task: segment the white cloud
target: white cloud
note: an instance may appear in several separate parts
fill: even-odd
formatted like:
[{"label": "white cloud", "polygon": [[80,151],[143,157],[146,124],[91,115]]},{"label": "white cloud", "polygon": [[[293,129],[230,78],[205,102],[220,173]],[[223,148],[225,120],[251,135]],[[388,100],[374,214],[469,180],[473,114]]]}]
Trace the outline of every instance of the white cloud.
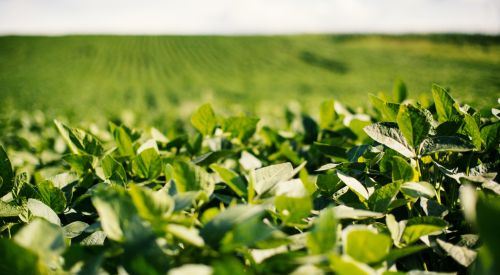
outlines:
[{"label": "white cloud", "polygon": [[35,33],[50,34],[73,33],[166,33],[175,34],[218,33],[222,34],[243,33],[290,33],[313,32],[437,32],[446,31],[500,33],[500,3],[496,0],[311,0],[178,0],[159,1],[151,0],[134,1],[130,0],[53,0],[49,1],[31,0],[0,0],[0,33]]}]

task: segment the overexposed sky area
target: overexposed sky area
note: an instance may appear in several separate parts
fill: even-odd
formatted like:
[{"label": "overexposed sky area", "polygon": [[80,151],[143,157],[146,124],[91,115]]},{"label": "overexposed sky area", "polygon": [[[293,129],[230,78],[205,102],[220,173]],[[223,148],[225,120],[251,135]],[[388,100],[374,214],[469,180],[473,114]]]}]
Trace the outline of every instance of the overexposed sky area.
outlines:
[{"label": "overexposed sky area", "polygon": [[268,34],[291,33],[322,33],[371,32],[394,33],[421,32],[464,32],[500,34],[500,0],[166,0],[162,1],[150,0],[0,0],[0,34],[55,34],[88,33],[145,34]]}]

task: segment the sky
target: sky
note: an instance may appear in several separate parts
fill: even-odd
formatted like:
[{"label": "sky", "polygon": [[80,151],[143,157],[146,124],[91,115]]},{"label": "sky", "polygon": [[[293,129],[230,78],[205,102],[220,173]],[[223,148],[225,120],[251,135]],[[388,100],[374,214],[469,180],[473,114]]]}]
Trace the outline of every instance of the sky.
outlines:
[{"label": "sky", "polygon": [[500,34],[500,0],[162,0],[142,0],[138,1],[124,0],[0,0],[0,34],[45,34],[45,35],[102,33],[115,34],[282,34],[305,33],[412,33],[455,32]]}]

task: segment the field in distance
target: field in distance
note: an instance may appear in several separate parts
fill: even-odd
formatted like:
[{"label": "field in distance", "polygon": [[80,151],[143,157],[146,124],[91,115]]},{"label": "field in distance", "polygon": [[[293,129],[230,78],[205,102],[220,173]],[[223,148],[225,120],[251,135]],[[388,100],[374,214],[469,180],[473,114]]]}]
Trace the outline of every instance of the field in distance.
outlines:
[{"label": "field in distance", "polygon": [[429,95],[429,88],[433,82],[449,87],[453,95],[461,101],[483,107],[492,105],[500,95],[500,36],[439,35],[397,36],[355,35],[303,35],[299,36],[249,36],[235,37],[213,36],[74,36],[52,37],[0,37],[0,92],[3,110],[30,110],[39,109],[53,115],[65,115],[76,119],[102,115],[114,115],[126,109],[151,116],[170,118],[186,116],[200,103],[205,102],[261,114],[282,108],[289,101],[296,100],[310,108],[328,98],[335,98],[351,106],[366,106],[366,94],[390,90],[395,79],[404,79],[409,89],[410,97],[416,98],[423,93]]}]

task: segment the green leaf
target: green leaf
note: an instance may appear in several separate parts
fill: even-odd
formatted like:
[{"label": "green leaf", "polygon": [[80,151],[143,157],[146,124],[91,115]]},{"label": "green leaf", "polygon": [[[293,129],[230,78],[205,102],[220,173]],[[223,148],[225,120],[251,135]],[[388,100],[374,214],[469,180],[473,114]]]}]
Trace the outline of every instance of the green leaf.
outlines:
[{"label": "green leaf", "polygon": [[242,197],[246,197],[246,186],[244,178],[240,176],[236,173],[233,171],[223,167],[216,164],[213,164],[209,167],[216,172],[225,184],[229,186],[238,196]]},{"label": "green leaf", "polygon": [[40,201],[42,202],[51,208],[57,213],[61,213],[65,210],[66,206],[66,198],[62,190],[54,186],[51,181],[44,181],[38,184],[38,190]]},{"label": "green leaf", "polygon": [[376,141],[394,150],[404,156],[408,158],[412,158],[416,156],[413,147],[409,146],[406,140],[401,132],[395,123],[376,123],[365,127],[364,130],[367,134],[370,137]]},{"label": "green leaf", "polygon": [[374,270],[369,266],[365,264],[358,262],[347,256],[343,255],[344,256],[339,256],[335,254],[329,255],[330,267],[337,275],[371,275],[376,274]]},{"label": "green leaf", "polygon": [[401,258],[417,253],[421,251],[430,248],[424,245],[413,245],[411,246],[405,247],[398,249],[392,249],[387,256],[385,260],[391,262],[393,262]]},{"label": "green leaf", "polygon": [[397,119],[397,123],[401,132],[410,146],[416,149],[420,144],[427,136],[431,128],[431,126],[425,113],[420,109],[411,105],[401,105],[398,114]]},{"label": "green leaf", "polygon": [[136,214],[134,206],[131,201],[126,195],[125,190],[117,185],[109,186],[100,186],[92,197],[92,202],[98,213],[102,227],[108,238],[117,241],[124,241],[127,233],[133,233],[126,230],[130,227],[130,223]]},{"label": "green leaf", "polygon": [[370,196],[367,189],[366,188],[363,184],[356,179],[345,174],[340,171],[337,171],[337,175],[342,182],[343,182],[354,192],[363,200],[367,200]]},{"label": "green leaf", "polygon": [[280,215],[284,223],[293,224],[304,223],[303,220],[308,217],[313,207],[311,199],[309,196],[301,197],[292,197],[284,195],[279,195],[274,197],[274,202],[276,209]]},{"label": "green leaf", "polygon": [[[133,159],[132,164],[132,171],[141,178],[146,179],[151,179],[149,180],[155,179],[159,176],[162,170],[162,162],[159,154],[157,149],[151,147],[146,149],[141,152]],[[116,178],[121,178],[123,175],[119,171]]]},{"label": "green leaf", "polygon": [[498,121],[494,123],[489,125],[483,126],[480,131],[481,137],[485,144],[486,151],[487,150],[492,149],[497,145],[499,144],[500,136],[500,122]]},{"label": "green leaf", "polygon": [[23,211],[22,207],[17,206],[10,203],[7,203],[1,200],[0,201],[0,218],[3,217],[15,217],[22,213]]},{"label": "green leaf", "polygon": [[439,136],[435,137],[431,137],[426,139],[421,143],[419,151],[421,156],[433,154],[437,152],[466,152],[471,151],[475,149],[474,145],[468,141],[458,136]]},{"label": "green leaf", "polygon": [[318,188],[321,192],[325,193],[331,196],[337,189],[338,184],[340,180],[336,174],[319,174],[316,180],[316,184]]},{"label": "green leaf", "polygon": [[174,236],[179,239],[186,242],[198,247],[202,247],[204,246],[204,242],[203,238],[200,237],[199,232],[196,228],[189,228],[184,226],[173,224],[168,224],[166,228],[166,231]]},{"label": "green leaf", "polygon": [[400,104],[386,102],[378,97],[375,96],[370,94],[369,99],[371,103],[379,112],[382,115],[383,121],[392,122],[396,122],[397,116],[400,106]]},{"label": "green leaf", "polygon": [[213,192],[215,184],[213,179],[211,175],[202,168],[190,162],[184,161],[175,161],[173,167],[173,178],[175,182],[177,191],[181,192],[196,191],[204,190],[209,196]]},{"label": "green leaf", "polygon": [[293,177],[294,171],[292,164],[287,162],[288,163],[277,164],[265,167],[255,170],[255,178],[254,187],[257,194],[262,194],[268,191],[274,187],[278,182],[285,181]]},{"label": "green leaf", "polygon": [[223,120],[222,129],[224,132],[232,134],[231,136],[239,139],[243,142],[247,141],[251,137],[252,137],[256,130],[257,124],[260,118],[250,117],[229,117]]},{"label": "green leaf", "polygon": [[401,192],[407,196],[412,198],[417,199],[421,197],[428,198],[432,198],[437,195],[436,194],[435,188],[430,183],[421,181],[423,182],[406,182],[401,185]]},{"label": "green leaf", "polygon": [[437,239],[437,242],[442,249],[446,251],[447,254],[460,264],[466,267],[470,266],[473,263],[477,256],[477,252],[474,251],[464,246],[452,245],[454,244],[449,243],[439,239]]},{"label": "green leaf", "polygon": [[376,212],[387,212],[388,208],[390,204],[394,199],[400,190],[401,182],[397,181],[392,183],[389,183],[375,190],[373,194],[370,197],[368,201],[371,209]]},{"label": "green leaf", "polygon": [[196,112],[192,115],[191,120],[192,125],[203,135],[211,135],[215,129],[217,125],[217,119],[213,110],[210,104],[204,104],[198,108]]},{"label": "green leaf", "polygon": [[120,127],[116,127],[113,132],[113,134],[115,141],[117,145],[118,151],[121,156],[134,156],[135,154],[133,143],[131,138],[125,129],[121,126]]},{"label": "green leaf", "polygon": [[65,238],[73,238],[77,237],[83,233],[89,226],[87,223],[79,221],[75,221],[63,227],[63,233]]},{"label": "green leaf", "polygon": [[96,137],[85,131],[81,129],[75,128],[71,128],[67,126],[56,120],[53,120],[56,126],[62,137],[70,149],[72,153],[77,155],[86,154],[95,156],[99,156],[102,154],[103,150],[102,146]]},{"label": "green leaf", "polygon": [[44,264],[39,261],[39,258],[36,253],[35,253],[29,249],[19,245],[11,239],[0,238],[0,255],[2,255],[2,259],[0,262],[0,274],[18,275],[22,275],[31,274],[36,275],[49,274],[49,270]]},{"label": "green leaf", "polygon": [[343,247],[346,254],[358,261],[369,264],[376,263],[384,259],[388,254],[392,245],[392,241],[390,237],[384,234],[382,234],[370,229],[366,226],[348,226],[343,233]]},{"label": "green leaf", "polygon": [[476,208],[477,224],[480,235],[483,243],[487,250],[491,254],[493,262],[496,268],[500,268],[500,236],[498,233],[500,226],[500,219],[497,218],[500,216],[500,199],[498,196],[489,198],[480,196],[478,200]]},{"label": "green leaf", "polygon": [[481,133],[478,125],[475,120],[471,115],[465,114],[463,120],[464,118],[465,125],[464,123],[463,129],[471,138],[472,142],[476,148],[477,150],[481,150],[482,141],[481,137]]},{"label": "green leaf", "polygon": [[452,119],[453,116],[457,115],[456,109],[458,106],[453,99],[448,93],[445,89],[433,83],[432,88],[432,94],[434,101],[439,122],[444,122]]},{"label": "green leaf", "polygon": [[403,241],[407,244],[411,244],[417,240],[421,237],[426,236],[432,234],[438,234],[442,232],[448,225],[448,223],[442,219],[435,217],[428,216],[426,217],[418,217],[409,219],[404,230],[402,237]]},{"label": "green leaf", "polygon": [[42,218],[52,223],[60,226],[61,222],[59,218],[55,212],[48,206],[42,202],[38,200],[29,198],[27,203],[27,207],[33,216]]},{"label": "green leaf", "polygon": [[65,246],[62,229],[58,226],[41,219],[35,219],[27,225],[22,228],[14,237],[15,242],[20,245],[31,250],[37,254],[39,258],[49,266],[57,266],[59,263],[59,257],[65,249]]},{"label": "green leaf", "polygon": [[0,198],[9,192],[10,192],[13,187],[14,181],[14,176],[12,168],[11,163],[4,148],[0,145],[0,179],[1,177],[0,186]]},{"label": "green leaf", "polygon": [[185,264],[185,265],[175,268],[171,269],[168,273],[168,275],[181,275],[190,274],[205,275],[209,275],[213,274],[213,271],[212,267],[206,265],[198,264]]},{"label": "green leaf", "polygon": [[309,250],[313,254],[322,254],[327,253],[331,251],[335,248],[336,242],[337,237],[336,236],[337,224],[333,208],[327,208],[322,210],[320,214],[314,221],[313,226],[308,235],[306,244]]},{"label": "green leaf", "polygon": [[407,88],[405,84],[402,80],[399,79],[395,81],[393,87],[393,95],[394,101],[399,103],[403,102],[406,99],[407,95]]},{"label": "green leaf", "polygon": [[[237,224],[242,223],[254,217],[262,215],[264,210],[261,206],[247,205],[239,205],[234,207],[229,208],[217,215],[213,218],[201,229],[200,234],[203,238],[206,243],[214,248],[218,247],[220,242],[228,232],[234,228]],[[258,234],[258,232],[254,232],[253,234]]]},{"label": "green leaf", "polygon": [[343,205],[338,205],[340,206],[333,207],[336,219],[354,219],[359,220],[371,218],[379,218],[384,216],[384,214],[382,213],[365,210],[361,209],[357,209]]},{"label": "green leaf", "polygon": [[404,182],[412,181],[416,181],[419,179],[419,175],[417,171],[403,158],[398,156],[394,156],[392,160],[392,180],[395,181],[401,180]]},{"label": "green leaf", "polygon": [[129,184],[129,193],[135,206],[137,210],[139,215],[144,219],[149,221],[153,223],[162,219],[169,216],[173,212],[174,208],[174,200],[168,196],[167,192],[163,189],[158,190],[154,191],[148,188],[140,187],[134,184]]},{"label": "green leaf", "polygon": [[328,129],[332,127],[333,127],[334,123],[337,118],[337,115],[334,106],[334,100],[326,100],[328,101],[323,101],[320,106],[320,117],[319,124],[321,129]]},{"label": "green leaf", "polygon": [[230,150],[221,150],[217,151],[214,151],[206,153],[197,157],[193,161],[193,163],[201,166],[208,165],[209,165],[227,157],[233,154],[234,154],[234,152]]},{"label": "green leaf", "polygon": [[124,185],[127,183],[127,177],[126,172],[123,166],[110,155],[106,155],[102,160],[101,164],[102,164],[103,171],[106,178],[108,180],[112,183],[114,183]]}]

